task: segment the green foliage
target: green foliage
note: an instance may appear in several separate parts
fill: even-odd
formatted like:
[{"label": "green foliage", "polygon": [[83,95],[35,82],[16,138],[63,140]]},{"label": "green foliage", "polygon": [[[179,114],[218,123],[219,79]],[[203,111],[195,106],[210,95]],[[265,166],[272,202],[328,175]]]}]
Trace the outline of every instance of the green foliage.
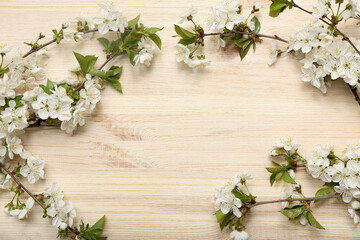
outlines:
[{"label": "green foliage", "polygon": [[234,214],[230,211],[229,213],[225,214],[220,210],[219,209],[216,213],[217,223],[218,221],[221,230],[223,230],[225,226],[226,226],[231,222],[231,218],[233,215]]},{"label": "green foliage", "polygon": [[55,41],[56,39],[56,43],[59,44],[63,38],[63,30],[58,31],[55,29],[53,29],[52,32],[54,33],[53,38]]},{"label": "green foliage", "polygon": [[118,81],[121,75],[122,71],[122,67],[117,66],[113,66],[106,72],[98,70],[91,70],[90,73],[92,76],[96,76],[101,78],[107,82],[112,86],[118,91],[121,93],[122,93],[122,88],[120,82]]},{"label": "green foliage", "polygon": [[181,37],[179,43],[186,46],[191,44],[195,43],[197,39],[197,35],[177,25],[174,25],[176,33]]},{"label": "green foliage", "polygon": [[40,86],[43,90],[43,91],[49,95],[53,94],[52,93],[51,90],[54,90],[54,85],[52,81],[48,80],[46,86],[44,85],[40,85]]},{"label": "green foliage", "polygon": [[86,239],[91,240],[97,240],[106,239],[106,237],[102,237],[98,235],[102,233],[105,221],[105,216],[104,216],[98,220],[94,225],[85,231],[84,236]]},{"label": "green foliage", "polygon": [[248,195],[246,194],[241,190],[237,188],[234,188],[232,191],[232,192],[236,198],[240,199],[242,203],[246,204],[247,203],[251,203],[255,202],[255,197],[250,194]]},{"label": "green foliage", "polygon": [[[320,189],[316,192],[315,197],[324,197],[329,195],[333,193],[334,193],[334,189],[332,188],[322,188]],[[316,200],[315,202],[319,201],[320,200]]]},{"label": "green foliage", "polygon": [[288,7],[289,7],[290,10],[294,5],[294,1],[292,0],[291,1],[285,0],[271,0],[272,2],[272,4],[270,6],[270,10],[269,15],[272,17],[276,17]]},{"label": "green foliage", "polygon": [[255,26],[255,30],[254,28],[253,32],[258,33],[259,33],[261,28],[261,24],[257,17],[255,15],[251,20],[251,22],[254,22]]},{"label": "green foliage", "polygon": [[309,223],[309,225],[310,225],[316,228],[321,229],[325,229],[314,217],[311,212],[312,211],[307,211],[305,216]]},{"label": "green foliage", "polygon": [[288,183],[295,184],[296,184],[296,183],[293,178],[289,175],[288,171],[284,171],[283,178],[284,181]]},{"label": "green foliage", "polygon": [[[234,42],[239,48],[239,52],[241,60],[243,60],[249,51],[250,47],[255,43],[253,38],[240,38],[242,39],[234,40]],[[255,47],[254,48],[255,50]]]},{"label": "green foliage", "polygon": [[84,56],[78,53],[74,52],[73,52],[80,66],[81,71],[83,76],[84,76],[92,69],[95,64],[97,60],[97,57],[93,56],[95,55],[90,55]]},{"label": "green foliage", "polygon": [[281,211],[282,214],[290,219],[294,219],[296,218],[305,212],[306,208],[304,205],[300,204],[301,205],[297,205],[285,208]]}]

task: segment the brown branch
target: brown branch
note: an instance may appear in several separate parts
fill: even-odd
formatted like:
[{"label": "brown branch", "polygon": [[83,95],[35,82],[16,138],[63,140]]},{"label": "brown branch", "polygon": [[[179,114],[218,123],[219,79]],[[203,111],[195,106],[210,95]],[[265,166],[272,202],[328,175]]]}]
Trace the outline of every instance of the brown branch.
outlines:
[{"label": "brown branch", "polygon": [[[14,174],[7,169],[4,164],[0,163],[0,168],[4,170],[16,183],[19,186],[32,198],[33,198],[36,203],[45,211],[47,210],[46,206],[39,201],[22,183],[14,176]],[[67,226],[67,229],[72,232],[76,235],[80,234],[79,233],[77,230],[69,226]]]},{"label": "brown branch", "polygon": [[319,200],[332,199],[336,199],[341,198],[341,195],[335,195],[331,196],[318,197],[306,198],[299,198],[287,199],[275,200],[269,201],[257,202],[253,204],[247,205],[244,207],[249,209],[260,205],[262,205],[275,203],[286,202],[305,201],[314,201]]},{"label": "brown branch", "polygon": [[[52,39],[54,40],[51,40],[43,44],[36,48],[33,48],[27,52],[27,53],[23,55],[23,58],[25,58],[33,53],[38,51],[43,48],[56,42],[56,39]],[[79,31],[74,34],[79,33],[85,33],[83,34],[96,32],[99,30],[97,29],[92,29],[94,30],[83,31]],[[129,32],[131,30],[125,29],[125,32]],[[114,32],[115,31],[109,30],[110,32]]]},{"label": "brown branch", "polygon": [[[279,41],[286,43],[290,43],[287,40],[283,39],[276,35],[272,36],[263,34],[260,34],[252,32],[235,32],[233,31],[232,33],[243,35],[254,36],[265,38],[273,39]],[[207,34],[206,34],[201,35],[205,37],[208,36],[225,35],[224,33],[209,33]]]},{"label": "brown branch", "polygon": [[357,90],[354,86],[353,88],[350,84],[347,84],[348,86],[351,90],[351,91],[353,94],[355,98],[355,99],[360,106],[360,98],[357,92]]}]

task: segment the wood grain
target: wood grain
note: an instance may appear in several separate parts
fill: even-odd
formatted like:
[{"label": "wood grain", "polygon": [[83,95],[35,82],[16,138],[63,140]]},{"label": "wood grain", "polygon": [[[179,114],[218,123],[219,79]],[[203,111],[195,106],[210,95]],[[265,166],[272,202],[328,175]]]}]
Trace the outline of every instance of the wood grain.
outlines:
[{"label": "wood grain", "polygon": [[[228,232],[221,233],[213,216],[212,191],[237,172],[250,171],[254,178],[250,187],[259,200],[278,199],[283,185],[271,189],[268,182],[269,175],[263,167],[271,165],[266,153],[281,136],[291,136],[302,143],[302,153],[309,152],[315,144],[334,144],[339,155],[346,145],[358,143],[360,130],[360,110],[347,86],[341,82],[336,82],[326,95],[300,80],[300,64],[291,58],[281,59],[272,69],[267,66],[271,41],[266,40],[241,63],[237,52],[230,48],[223,51],[215,51],[208,39],[207,56],[213,63],[207,70],[194,72],[174,60],[173,47],[178,39],[170,37],[174,35],[173,24],[178,22],[178,17],[192,4],[199,8],[198,21],[205,25],[210,7],[218,4],[217,0],[199,1],[181,0],[125,0],[114,2],[121,7],[129,19],[141,13],[142,22],[149,26],[166,27],[160,34],[163,40],[163,50],[157,53],[150,68],[129,66],[126,59],[116,59],[114,63],[124,65],[122,80],[124,94],[120,95],[109,87],[103,91],[101,102],[92,116],[87,119],[87,124],[70,137],[58,129],[29,129],[23,139],[26,148],[46,161],[46,179],[37,185],[28,187],[34,192],[41,191],[53,182],[58,182],[65,194],[67,200],[71,200],[76,207],[78,215],[88,222],[94,222],[104,214],[107,218],[104,232],[111,239],[178,239],[215,240],[228,238]],[[20,47],[24,52],[28,49],[21,43],[34,40],[40,31],[48,32],[47,39],[51,39],[51,29],[59,27],[62,22],[86,12],[95,16],[98,12],[96,1],[2,0],[0,4],[0,42]],[[317,208],[313,214],[326,229],[322,231],[293,224],[278,213],[279,205],[255,207],[247,219],[247,230],[253,239],[357,239],[360,231],[349,218],[346,205],[331,199]],[[40,207],[36,207],[29,219],[21,221],[0,213],[0,239],[45,240],[56,238],[56,230],[41,215]],[[77,43],[63,42],[58,46],[50,45],[51,61],[46,72],[50,78],[55,78],[67,69],[67,65],[76,63],[71,51],[99,55],[104,59],[100,45],[95,40]],[[271,19],[268,14],[269,1],[259,0],[264,8],[259,15],[263,34],[277,34],[287,39],[293,30],[312,20],[310,16],[296,10],[282,14],[279,18]],[[312,195],[321,183],[313,180],[305,173],[298,173],[297,177],[307,195]],[[360,33],[354,22],[342,28],[355,37],[360,37]],[[0,206],[6,204],[10,196],[7,192],[0,192]],[[300,4],[309,9],[315,0],[303,0]],[[246,0],[245,5],[251,5],[254,1]]]}]

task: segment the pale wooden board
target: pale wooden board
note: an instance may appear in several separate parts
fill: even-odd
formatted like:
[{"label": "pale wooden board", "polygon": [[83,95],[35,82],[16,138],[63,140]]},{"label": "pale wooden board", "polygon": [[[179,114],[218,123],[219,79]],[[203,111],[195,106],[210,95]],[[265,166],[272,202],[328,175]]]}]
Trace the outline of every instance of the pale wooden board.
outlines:
[{"label": "pale wooden board", "polygon": [[[207,57],[212,60],[212,65],[204,71],[195,72],[174,61],[174,49],[177,39],[170,37],[174,35],[173,24],[178,22],[180,15],[192,4],[199,8],[198,21],[205,26],[210,7],[219,4],[216,0],[202,1],[152,0],[114,1],[122,8],[129,20],[141,12],[141,21],[148,26],[166,27],[160,34],[163,40],[163,50],[157,53],[151,67],[131,67],[125,58],[113,61],[124,66],[122,80],[124,94],[120,95],[109,87],[103,91],[102,100],[92,117],[87,119],[87,124],[72,136],[55,129],[30,129],[23,138],[26,148],[46,161],[46,179],[39,184],[29,187],[33,192],[41,191],[53,182],[58,182],[67,197],[76,207],[79,216],[92,223],[105,214],[107,218],[104,233],[112,239],[228,239],[228,232],[221,233],[214,218],[212,198],[214,188],[219,186],[237,172],[250,171],[255,179],[249,184],[253,194],[258,195],[258,200],[277,199],[283,185],[271,189],[268,182],[269,175],[263,167],[271,165],[267,153],[274,142],[284,135],[292,136],[302,143],[301,153],[309,152],[315,144],[334,144],[339,154],[347,144],[355,144],[359,141],[360,125],[360,111],[349,90],[343,82],[336,82],[327,94],[323,95],[316,89],[300,80],[300,64],[291,58],[281,59],[272,69],[267,66],[271,41],[266,40],[241,63],[238,54],[232,49],[216,52],[208,39]],[[99,12],[95,1],[35,1],[2,1],[0,3],[0,42],[21,47],[24,53],[27,49],[21,42],[34,40],[40,31],[48,32],[47,39],[51,39],[51,29],[59,27],[63,21],[77,16],[83,11],[95,16]],[[321,205],[313,213],[327,230],[323,231],[292,224],[279,213],[280,205],[264,206],[253,209],[247,220],[247,230],[253,239],[356,239],[360,232],[350,219],[345,205],[334,200]],[[40,207],[36,207],[29,219],[21,221],[0,212],[0,239],[56,239],[56,230],[41,215]],[[95,39],[77,44],[72,42],[50,47],[51,61],[47,71],[49,77],[54,78],[66,70],[68,65],[76,63],[71,51],[100,55],[100,62],[104,59],[100,46]],[[265,9],[259,15],[262,25],[262,33],[275,34],[288,38],[292,31],[313,19],[297,10],[288,11],[275,20],[268,17],[269,1],[259,0]],[[321,183],[313,180],[305,173],[299,173],[297,178],[303,185],[305,193],[310,196]],[[343,29],[359,38],[360,33],[353,23]],[[10,194],[1,191],[0,202],[2,206],[9,200]],[[300,3],[309,10],[314,0],[307,0]]]}]

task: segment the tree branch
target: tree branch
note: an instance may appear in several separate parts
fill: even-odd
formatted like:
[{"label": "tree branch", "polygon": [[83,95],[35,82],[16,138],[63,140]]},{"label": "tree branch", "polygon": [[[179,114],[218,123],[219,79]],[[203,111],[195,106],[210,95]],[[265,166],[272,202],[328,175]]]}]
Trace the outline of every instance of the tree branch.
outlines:
[{"label": "tree branch", "polygon": [[319,200],[332,199],[336,199],[341,198],[341,195],[335,195],[331,196],[318,197],[306,198],[299,198],[287,199],[275,200],[269,201],[257,202],[253,204],[245,206],[245,208],[249,208],[248,209],[258,206],[268,204],[284,202],[288,202],[303,201],[312,201]]},{"label": "tree branch", "polygon": [[[4,164],[0,163],[0,168],[4,170],[16,183],[19,186],[32,198],[33,198],[36,203],[45,211],[47,210],[46,206],[39,201],[22,183],[14,176],[14,174],[7,169]],[[79,233],[77,230],[69,226],[67,226],[67,229],[72,232],[76,235],[80,234]]]},{"label": "tree branch", "polygon": [[[272,39],[286,43],[290,43],[287,40],[283,39],[276,35],[272,36],[268,35],[255,33],[251,32],[231,32],[233,33],[242,35],[255,36],[259,37]],[[207,34],[206,34],[201,35],[205,37],[208,36],[224,35],[226,34],[221,33],[209,33]]]}]

